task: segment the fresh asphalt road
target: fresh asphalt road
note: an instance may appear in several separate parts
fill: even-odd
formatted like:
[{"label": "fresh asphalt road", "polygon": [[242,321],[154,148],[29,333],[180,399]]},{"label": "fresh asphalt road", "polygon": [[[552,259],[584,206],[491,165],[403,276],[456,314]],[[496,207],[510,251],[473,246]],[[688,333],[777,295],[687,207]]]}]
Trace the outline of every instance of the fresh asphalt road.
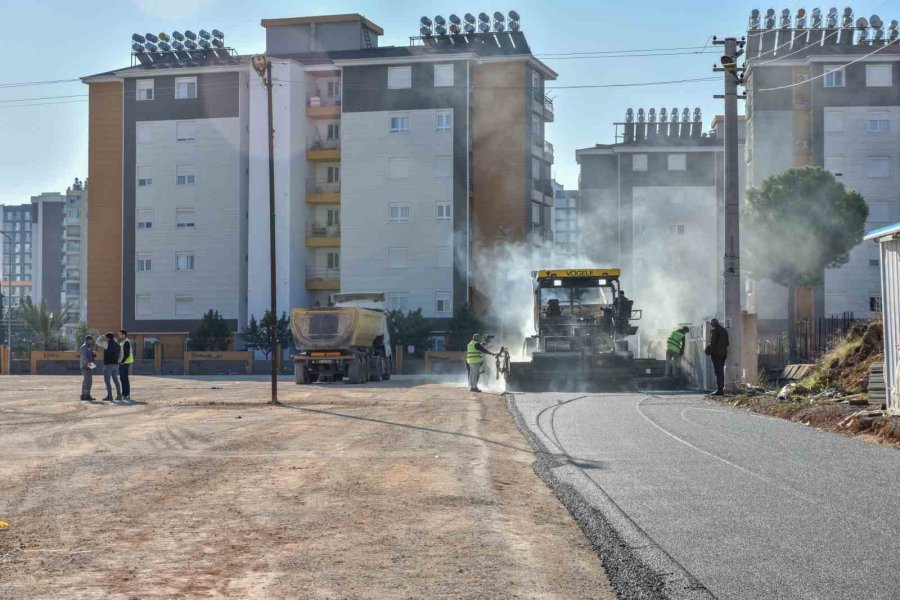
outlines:
[{"label": "fresh asphalt road", "polygon": [[601,495],[624,512],[630,522],[718,598],[900,599],[900,450],[871,444],[786,421],[728,408],[689,394],[517,394],[514,401],[524,421],[549,450],[569,455],[568,464],[554,470],[593,504],[591,497]]}]

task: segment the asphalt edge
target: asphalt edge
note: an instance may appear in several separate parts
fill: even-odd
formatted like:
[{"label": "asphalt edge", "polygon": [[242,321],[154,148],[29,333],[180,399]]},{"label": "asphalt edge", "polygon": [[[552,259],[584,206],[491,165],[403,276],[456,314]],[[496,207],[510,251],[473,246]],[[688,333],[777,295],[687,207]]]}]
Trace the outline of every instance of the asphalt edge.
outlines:
[{"label": "asphalt edge", "polygon": [[630,520],[602,489],[597,488],[599,495],[593,503],[584,497],[573,485],[562,480],[554,471],[568,462],[565,458],[551,452],[526,424],[512,394],[505,394],[509,411],[516,426],[535,451],[533,469],[571,514],[599,557],[617,597],[623,600],[707,600],[716,598],[709,591]]}]

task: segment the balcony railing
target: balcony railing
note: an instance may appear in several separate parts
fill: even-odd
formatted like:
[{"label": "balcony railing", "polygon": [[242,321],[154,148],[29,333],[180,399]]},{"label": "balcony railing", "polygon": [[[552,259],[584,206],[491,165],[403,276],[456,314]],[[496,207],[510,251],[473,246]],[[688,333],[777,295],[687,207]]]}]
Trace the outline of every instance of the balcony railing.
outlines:
[{"label": "balcony railing", "polygon": [[321,194],[340,193],[340,182],[326,182],[310,180],[307,183],[307,193],[314,194]]},{"label": "balcony railing", "polygon": [[340,225],[324,225],[314,222],[307,225],[307,235],[310,237],[340,237]]},{"label": "balcony railing", "polygon": [[322,138],[318,136],[312,138],[307,138],[307,150],[336,149],[340,148],[340,139]]},{"label": "balcony railing", "polygon": [[553,100],[545,95],[543,99],[544,110],[551,115],[554,113],[554,109]]},{"label": "balcony railing", "polygon": [[340,281],[340,268],[314,267],[306,267],[306,281]]},{"label": "balcony railing", "polygon": [[544,141],[544,152],[545,156],[549,162],[553,162],[554,154],[554,150],[553,145],[549,142]]},{"label": "balcony railing", "polygon": [[335,97],[321,96],[317,95],[315,96],[308,96],[308,106],[312,107],[331,106],[341,106],[341,97]]}]

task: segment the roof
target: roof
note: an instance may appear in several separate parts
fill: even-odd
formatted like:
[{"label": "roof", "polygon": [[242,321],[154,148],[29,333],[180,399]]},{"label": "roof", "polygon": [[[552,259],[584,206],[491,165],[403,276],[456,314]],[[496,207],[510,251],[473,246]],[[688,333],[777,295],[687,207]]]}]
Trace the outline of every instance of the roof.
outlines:
[{"label": "roof", "polygon": [[81,78],[83,83],[89,83],[94,80],[100,80],[111,78],[127,77],[131,75],[144,74],[151,71],[157,71],[167,69],[181,69],[213,67],[236,67],[250,62],[251,55],[233,55],[226,58],[220,58],[209,52],[204,58],[192,60],[178,61],[165,61],[144,65],[140,64],[86,76]]},{"label": "roof", "polygon": [[359,13],[348,13],[344,14],[325,15],[289,18],[262,19],[260,24],[264,27],[291,26],[295,25],[350,22],[360,22],[372,31],[379,35],[383,35],[384,31],[381,27],[369,20]]},{"label": "roof", "polygon": [[868,233],[864,238],[864,240],[869,240],[882,241],[882,238],[892,238],[900,234],[900,222],[895,224],[876,229]]}]

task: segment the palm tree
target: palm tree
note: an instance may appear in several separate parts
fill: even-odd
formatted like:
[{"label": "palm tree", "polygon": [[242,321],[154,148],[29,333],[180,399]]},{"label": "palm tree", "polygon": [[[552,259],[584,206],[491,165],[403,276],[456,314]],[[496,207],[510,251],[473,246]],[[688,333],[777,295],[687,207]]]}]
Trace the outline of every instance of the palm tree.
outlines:
[{"label": "palm tree", "polygon": [[49,310],[43,299],[39,306],[34,304],[30,297],[26,297],[21,301],[18,311],[20,319],[34,332],[35,338],[32,349],[39,350],[56,350],[66,348],[66,342],[63,335],[63,328],[70,318],[70,311],[66,306],[60,311],[55,313]]}]

